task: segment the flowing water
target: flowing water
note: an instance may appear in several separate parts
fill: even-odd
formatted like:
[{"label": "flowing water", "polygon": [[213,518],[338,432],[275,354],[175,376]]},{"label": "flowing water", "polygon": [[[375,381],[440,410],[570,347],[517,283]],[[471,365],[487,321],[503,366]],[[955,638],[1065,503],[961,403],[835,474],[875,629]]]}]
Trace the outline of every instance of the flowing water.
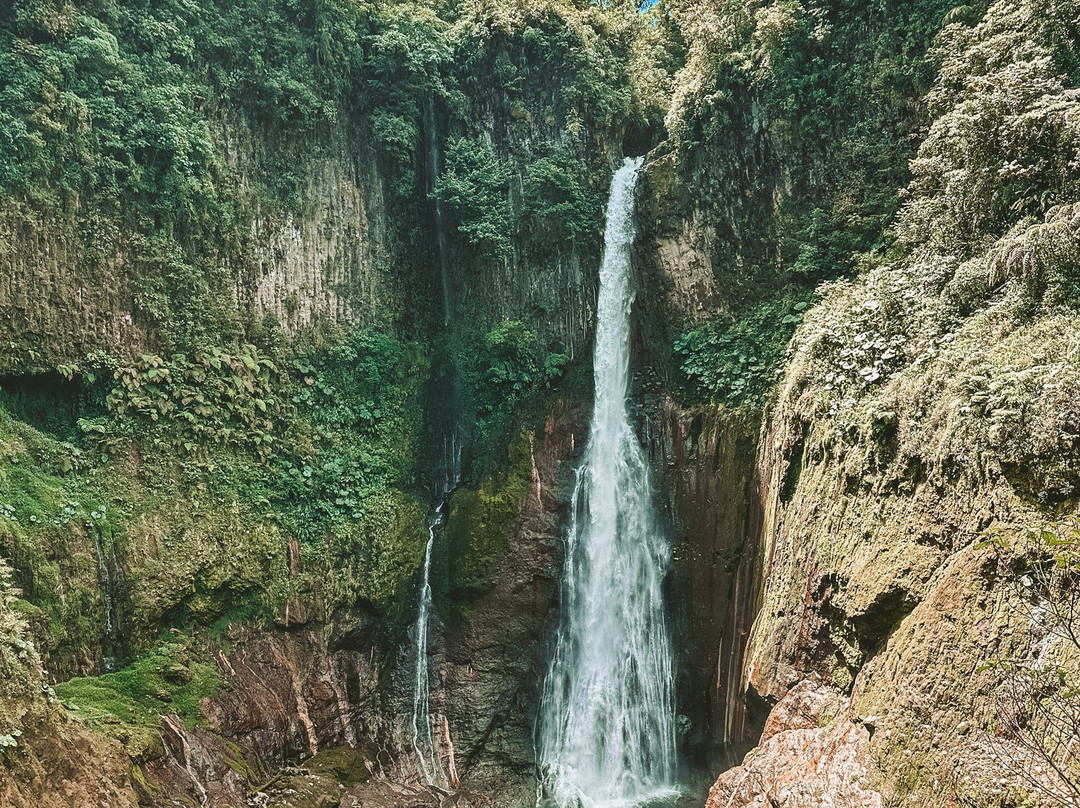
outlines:
[{"label": "flowing water", "polygon": [[640,160],[627,160],[613,178],[607,216],[604,257],[600,277],[595,354],[595,403],[585,458],[577,474],[561,589],[561,622],[549,671],[543,684],[538,733],[538,805],[547,808],[613,808],[617,806],[641,806],[675,795],[676,764],[672,650],[662,589],[670,551],[657,521],[646,458],[630,424],[627,402],[629,376],[631,291],[630,252],[634,237],[633,196]]},{"label": "flowing water", "polygon": [[431,563],[437,528],[444,523],[447,504],[454,489],[461,481],[465,446],[453,429],[443,444],[442,477],[433,488],[432,497],[435,506],[428,518],[429,537],[426,546],[422,570],[421,585],[417,617],[414,629],[415,645],[415,674],[412,725],[412,741],[424,779],[430,785],[439,785],[443,779],[432,730],[431,716],[428,648],[429,626],[433,608],[433,597],[431,583]]},{"label": "flowing water", "polygon": [[102,644],[102,668],[105,673],[115,672],[117,665],[117,625],[115,600],[113,596],[115,585],[103,542],[100,528],[95,525],[91,531],[94,539],[99,581],[103,599],[104,623],[104,630]]},{"label": "flowing water", "polygon": [[431,558],[435,535],[435,529],[438,524],[438,510],[428,523],[429,535],[424,558],[422,583],[417,620],[415,630],[416,652],[414,703],[412,719],[413,744],[426,783],[435,784],[438,770],[430,719],[428,648],[428,626],[433,603],[430,581]]}]

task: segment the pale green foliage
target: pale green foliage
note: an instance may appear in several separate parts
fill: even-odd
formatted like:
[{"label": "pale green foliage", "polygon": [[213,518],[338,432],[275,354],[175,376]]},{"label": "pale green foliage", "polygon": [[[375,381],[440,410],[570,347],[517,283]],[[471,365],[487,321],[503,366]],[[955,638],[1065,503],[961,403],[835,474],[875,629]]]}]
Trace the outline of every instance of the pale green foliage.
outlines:
[{"label": "pale green foliage", "polygon": [[824,302],[806,317],[790,349],[792,359],[780,400],[818,414],[817,439],[841,452],[844,445],[883,462],[950,480],[1003,473],[1021,496],[1046,505],[1075,498],[1080,474],[1080,324],[1076,318],[1080,186],[1072,166],[1080,150],[1080,110],[1054,65],[1069,63],[1071,50],[1061,31],[1078,7],[1031,0],[1022,3],[998,2],[977,27],[950,26],[942,37],[943,73],[931,100],[938,115],[921,150],[898,226],[900,240],[890,262],[870,259],[860,279],[823,288]]},{"label": "pale green foliage", "polygon": [[41,662],[37,651],[30,637],[27,623],[17,606],[20,594],[11,582],[12,570],[6,559],[0,556],[0,754],[5,747],[17,746],[23,716],[31,709],[33,700],[42,695],[36,691],[41,680]]},{"label": "pale green foliage", "polygon": [[102,442],[108,444],[110,427],[116,431],[127,417],[144,430],[153,422],[173,425],[172,445],[189,453],[205,449],[207,445],[230,446],[239,450],[253,450],[268,458],[272,441],[273,416],[279,408],[275,393],[280,384],[276,366],[250,345],[245,345],[233,354],[214,347],[190,358],[177,354],[167,360],[155,355],[144,355],[136,366],[119,368],[114,371],[114,385],[106,399],[109,410],[117,416],[115,421],[82,422],[83,429],[92,435],[104,435]]},{"label": "pale green foliage", "polygon": [[1069,88],[1060,66],[1075,58],[1070,32],[1080,10],[1075,0],[1063,3],[1046,0],[1025,0],[1017,3],[996,3],[975,28],[953,23],[944,30],[937,51],[942,60],[939,82],[927,99],[936,117],[912,165],[913,179],[908,192],[912,198],[901,214],[897,234],[909,249],[941,252],[966,258],[1028,215],[1040,220],[1053,206],[1075,202],[1080,194],[1080,97]]},{"label": "pale green foliage", "polygon": [[1020,222],[991,248],[987,257],[987,283],[992,289],[1011,278],[1023,278],[1034,282],[1060,280],[1080,264],[1080,203],[1054,206],[1047,212],[1043,223]]}]

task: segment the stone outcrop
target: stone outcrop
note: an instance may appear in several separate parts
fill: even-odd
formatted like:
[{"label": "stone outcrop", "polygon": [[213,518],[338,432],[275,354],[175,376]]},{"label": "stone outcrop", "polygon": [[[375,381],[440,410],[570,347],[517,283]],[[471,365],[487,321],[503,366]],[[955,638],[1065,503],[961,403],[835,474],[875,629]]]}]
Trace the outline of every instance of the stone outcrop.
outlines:
[{"label": "stone outcrop", "polygon": [[859,759],[869,740],[869,729],[852,723],[829,690],[806,679],[790,691],[773,709],[758,746],[739,766],[723,774],[710,791],[707,808],[727,808],[736,805],[756,808],[817,805],[841,808],[882,808],[881,795],[862,787],[867,773]]},{"label": "stone outcrop", "polygon": [[118,743],[102,737],[62,714],[60,707],[53,707],[48,717],[23,731],[17,748],[5,752],[5,765],[0,774],[0,804],[14,808],[66,808],[73,805],[104,805],[117,808],[135,808],[138,802],[129,761]]},{"label": "stone outcrop", "polygon": [[[986,430],[986,415],[965,403],[992,378],[1000,390],[1028,377],[1040,351],[1055,355],[1047,328],[1066,339],[1056,316],[1029,324],[1000,315],[1020,300],[1016,291],[1006,294],[995,309],[976,313],[957,327],[953,342],[923,361],[897,368],[887,382],[841,409],[821,406],[830,392],[821,366],[830,360],[813,341],[837,317],[852,317],[846,306],[882,293],[872,278],[813,312],[794,342],[791,362],[758,447],[763,512],[760,551],[760,604],[743,669],[749,689],[774,705],[761,746],[717,783],[712,806],[756,805],[780,795],[792,805],[860,805],[911,800],[927,806],[948,806],[963,800],[1019,799],[1034,761],[1026,761],[1012,738],[999,732],[1002,704],[1000,660],[1051,659],[1033,635],[1038,625],[1020,585],[1020,571],[1031,566],[1033,549],[1022,540],[1029,530],[1046,531],[1072,503],[1049,509],[1027,493],[1044,470],[1068,465],[1075,449],[1063,436],[1074,404],[1066,404],[1057,385],[1074,386],[1073,375],[1062,367],[1055,381],[1026,392],[1024,407],[1036,436]],[[819,714],[793,708],[809,685],[831,708]],[[806,783],[819,783],[818,795],[792,788],[787,769],[805,772]],[[1026,454],[1030,472],[1014,460],[1039,445],[1047,447],[1041,460]]]}]

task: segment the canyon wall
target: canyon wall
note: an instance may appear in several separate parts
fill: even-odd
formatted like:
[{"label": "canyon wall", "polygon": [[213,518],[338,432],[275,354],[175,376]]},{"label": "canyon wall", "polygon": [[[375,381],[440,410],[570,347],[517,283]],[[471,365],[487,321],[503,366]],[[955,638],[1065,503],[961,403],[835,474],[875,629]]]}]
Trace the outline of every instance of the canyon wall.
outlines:
[{"label": "canyon wall", "polygon": [[[12,805],[238,803],[261,791],[278,805],[440,804],[422,785],[411,744],[412,624],[430,500],[446,477],[446,433],[466,438],[469,462],[447,500],[433,555],[432,710],[443,786],[460,776],[461,800],[514,806],[534,803],[533,721],[555,596],[570,479],[586,437],[603,190],[624,147],[648,154],[640,185],[634,269],[634,418],[652,463],[675,558],[667,588],[677,636],[681,749],[693,769],[717,775],[709,806],[1022,804],[1037,765],[1003,726],[1005,666],[1070,660],[1041,615],[1048,595],[1022,583],[1048,552],[1031,535],[1069,542],[1078,481],[1076,92],[1073,8],[1032,0],[983,8],[922,1],[863,17],[840,3],[779,4],[755,9],[680,3],[643,26],[633,12],[547,3],[528,10],[476,4],[451,27],[426,12],[367,22],[378,36],[357,45],[366,66],[329,123],[283,141],[263,96],[198,107],[215,150],[200,181],[209,216],[175,220],[156,202],[126,220],[52,177],[59,204],[14,192],[0,206],[0,368],[7,395],[0,418],[0,653],[0,794]],[[221,421],[196,434],[168,432],[189,396],[130,421],[165,374],[215,377],[213,361],[234,370],[224,384],[263,384],[245,364],[283,366],[258,398],[277,420]],[[69,31],[20,33],[23,51],[97,36],[85,20]],[[629,67],[645,42],[671,64],[642,76]],[[641,97],[652,81],[671,97],[664,136],[658,120],[668,105]]]}]

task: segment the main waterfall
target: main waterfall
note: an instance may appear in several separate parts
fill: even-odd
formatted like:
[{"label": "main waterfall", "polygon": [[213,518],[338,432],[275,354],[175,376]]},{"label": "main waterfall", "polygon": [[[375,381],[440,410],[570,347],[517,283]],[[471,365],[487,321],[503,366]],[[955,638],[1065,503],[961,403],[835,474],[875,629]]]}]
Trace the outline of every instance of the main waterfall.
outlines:
[{"label": "main waterfall", "polygon": [[630,424],[627,407],[631,302],[630,253],[634,237],[633,196],[640,160],[627,160],[614,176],[608,205],[604,257],[601,270],[594,366],[595,403],[584,461],[578,472],[568,535],[561,593],[562,616],[552,661],[543,685],[538,740],[539,785],[538,804],[544,808],[592,808],[640,805],[674,792],[676,768],[672,651],[662,589],[670,552],[657,522],[647,462]]}]

